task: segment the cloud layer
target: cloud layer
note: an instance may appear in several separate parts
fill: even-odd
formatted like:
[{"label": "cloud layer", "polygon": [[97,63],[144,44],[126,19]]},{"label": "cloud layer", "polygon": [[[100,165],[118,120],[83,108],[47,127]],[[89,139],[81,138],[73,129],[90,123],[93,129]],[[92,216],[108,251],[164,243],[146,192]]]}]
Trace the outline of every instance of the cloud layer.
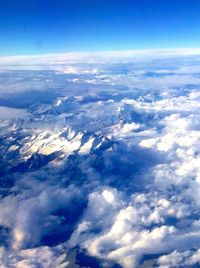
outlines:
[{"label": "cloud layer", "polygon": [[[122,267],[126,268],[145,267],[198,267],[200,263],[200,221],[199,217],[200,171],[200,115],[199,111],[200,92],[200,58],[197,51],[182,50],[167,52],[162,51],[135,54],[131,52],[123,53],[99,54],[95,61],[94,55],[82,54],[74,58],[74,55],[54,56],[50,55],[34,58],[30,65],[26,58],[2,59],[0,77],[0,102],[2,114],[0,118],[0,152],[1,156],[0,213],[0,263],[1,267]],[[14,65],[15,60],[20,62],[20,69]]]}]

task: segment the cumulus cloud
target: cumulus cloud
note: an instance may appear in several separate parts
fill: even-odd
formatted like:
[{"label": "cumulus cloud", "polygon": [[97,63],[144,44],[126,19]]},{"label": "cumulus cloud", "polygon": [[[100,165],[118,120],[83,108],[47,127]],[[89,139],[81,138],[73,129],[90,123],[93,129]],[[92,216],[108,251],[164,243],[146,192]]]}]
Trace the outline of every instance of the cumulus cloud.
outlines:
[{"label": "cumulus cloud", "polygon": [[[68,246],[73,246],[77,243],[82,247],[86,249],[90,255],[105,259],[112,260],[120,264],[124,267],[137,267],[142,256],[150,254],[156,254],[171,250],[182,245],[182,241],[186,242],[186,240],[193,236],[193,231],[189,230],[185,240],[185,234],[175,226],[170,224],[170,219],[176,219],[177,222],[186,218],[189,214],[189,208],[187,204],[184,204],[175,199],[175,195],[170,199],[160,195],[160,193],[156,192],[149,194],[133,194],[129,199],[125,198],[115,189],[105,189],[98,193],[94,193],[89,196],[88,206],[82,223],[78,225],[72,236]],[[111,197],[107,200],[104,196]],[[193,241],[189,242],[192,246]],[[116,193],[119,197],[116,199]]]},{"label": "cumulus cloud", "polygon": [[67,267],[69,263],[66,260],[66,254],[65,254],[63,249],[60,247],[51,248],[47,246],[43,246],[43,247],[34,248],[30,249],[27,249],[15,252],[11,255],[6,252],[4,248],[0,248],[1,256],[0,260],[0,264],[2,268],[10,267],[23,268],[38,267],[42,267],[46,268],[51,267],[57,267],[62,268]]},{"label": "cumulus cloud", "polygon": [[[37,244],[40,239],[42,235],[51,231],[51,228],[60,224],[62,225],[62,217],[57,216],[55,213],[58,210],[66,209],[71,204],[72,200],[77,194],[76,190],[71,187],[68,189],[64,189],[56,187],[48,187],[47,185],[43,185],[42,188],[46,186],[49,188],[44,189],[40,192],[31,192],[31,190],[24,190],[22,194],[19,194],[15,196],[10,195],[4,198],[1,203],[0,208],[1,210],[0,225],[9,227],[12,231],[10,235],[11,235],[11,247],[14,249],[26,248],[28,244],[29,245],[33,245]],[[66,226],[64,225],[61,227],[66,228]]]},{"label": "cumulus cloud", "polygon": [[162,268],[171,267],[192,267],[195,265],[199,265],[200,263],[200,251],[199,249],[197,250],[190,250],[182,252],[174,251],[171,253],[167,255],[164,255],[158,258],[157,265],[158,263],[158,267]]}]

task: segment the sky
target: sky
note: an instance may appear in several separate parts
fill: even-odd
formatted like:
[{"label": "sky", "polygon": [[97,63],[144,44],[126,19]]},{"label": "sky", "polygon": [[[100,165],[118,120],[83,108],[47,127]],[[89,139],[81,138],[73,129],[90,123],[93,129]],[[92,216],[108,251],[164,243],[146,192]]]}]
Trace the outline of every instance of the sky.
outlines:
[{"label": "sky", "polygon": [[120,50],[161,48],[200,47],[200,38],[199,34],[200,24],[200,5],[199,0],[102,0],[28,0],[0,0],[0,56],[9,55],[34,54],[76,51],[97,51]]}]

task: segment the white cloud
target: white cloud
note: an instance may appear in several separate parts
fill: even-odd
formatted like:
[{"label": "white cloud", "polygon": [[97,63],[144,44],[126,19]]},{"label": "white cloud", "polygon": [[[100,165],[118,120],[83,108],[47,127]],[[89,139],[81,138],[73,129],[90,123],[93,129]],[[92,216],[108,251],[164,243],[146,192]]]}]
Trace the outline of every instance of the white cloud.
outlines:
[{"label": "white cloud", "polygon": [[0,249],[1,256],[0,260],[0,264],[2,268],[13,267],[19,268],[42,267],[46,268],[53,267],[63,268],[68,266],[68,262],[66,260],[66,254],[65,254],[63,249],[58,247],[52,248],[45,246],[41,247],[23,250],[19,251],[16,251],[12,253],[8,253],[5,249],[1,248]]},{"label": "white cloud", "polygon": [[182,252],[174,251],[171,253],[167,255],[160,256],[157,262],[159,268],[180,267],[184,267],[188,266],[193,267],[191,266],[200,264],[200,251],[199,249],[195,251],[192,251],[190,250]]}]

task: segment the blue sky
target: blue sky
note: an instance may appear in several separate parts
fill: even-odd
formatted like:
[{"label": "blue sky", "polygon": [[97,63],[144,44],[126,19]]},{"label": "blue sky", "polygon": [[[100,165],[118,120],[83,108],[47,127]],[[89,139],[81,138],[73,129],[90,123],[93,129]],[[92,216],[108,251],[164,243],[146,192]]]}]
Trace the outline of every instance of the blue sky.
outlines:
[{"label": "blue sky", "polygon": [[200,47],[200,5],[199,0],[109,0],[72,0],[7,0],[5,1],[0,1],[0,55],[8,55],[35,54],[57,52],[80,51],[119,50],[163,48],[190,47]]}]

